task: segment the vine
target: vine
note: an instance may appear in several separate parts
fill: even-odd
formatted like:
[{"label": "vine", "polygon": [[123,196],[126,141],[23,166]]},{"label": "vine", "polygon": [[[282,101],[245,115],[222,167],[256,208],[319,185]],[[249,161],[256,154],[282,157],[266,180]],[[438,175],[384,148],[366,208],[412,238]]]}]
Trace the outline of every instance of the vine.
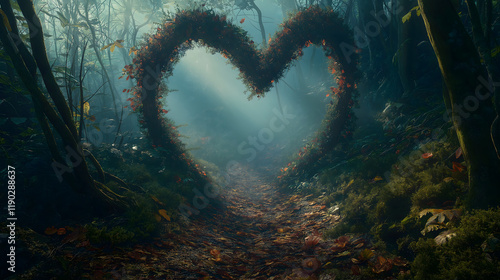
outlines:
[{"label": "vine", "polygon": [[333,149],[342,136],[347,137],[350,132],[345,130],[352,122],[351,116],[356,97],[357,65],[357,53],[351,52],[348,57],[343,55],[342,46],[354,46],[352,33],[344,23],[342,18],[330,9],[323,9],[316,6],[312,6],[285,20],[280,29],[269,41],[267,49],[258,50],[256,44],[247,36],[247,32],[227,20],[226,16],[217,15],[213,11],[200,9],[181,11],[170,21],[166,21],[156,29],[156,33],[148,37],[141,47],[132,63],[124,67],[124,75],[137,81],[136,86],[131,89],[133,96],[129,99],[132,109],[139,114],[139,122],[146,131],[152,145],[177,162],[181,161],[190,163],[172,122],[165,115],[169,112],[162,108],[161,100],[168,92],[168,86],[160,81],[171,76],[175,65],[188,49],[192,48],[197,44],[208,48],[214,53],[220,53],[239,69],[241,78],[251,92],[250,98],[256,96],[261,97],[270,89],[274,81],[279,79],[295,60],[302,56],[302,49],[311,45],[321,46],[329,60],[329,70],[336,75],[337,88],[332,88],[330,104],[321,128],[314,141],[314,149],[303,148],[299,154],[299,158],[289,172],[300,169],[300,165],[319,159],[321,155]]}]

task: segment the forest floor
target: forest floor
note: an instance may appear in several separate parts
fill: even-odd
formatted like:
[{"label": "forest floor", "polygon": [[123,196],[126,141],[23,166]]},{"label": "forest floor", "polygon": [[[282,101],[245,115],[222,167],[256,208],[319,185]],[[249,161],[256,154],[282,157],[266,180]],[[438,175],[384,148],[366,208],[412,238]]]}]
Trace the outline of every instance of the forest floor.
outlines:
[{"label": "forest floor", "polygon": [[316,198],[311,195],[286,194],[277,190],[261,172],[240,166],[231,178],[232,183],[225,187],[219,199],[223,201],[223,207],[208,207],[190,218],[190,222],[181,234],[165,233],[148,243],[143,243],[127,248],[116,247],[110,248],[97,248],[87,243],[72,242],[56,254],[69,261],[71,266],[81,272],[84,279],[312,279],[339,279],[336,274],[341,272],[347,275],[359,275],[363,269],[383,279],[394,279],[397,274],[408,273],[407,262],[400,258],[383,258],[389,254],[374,247],[368,236],[348,235],[326,241],[319,232],[335,226],[341,218],[336,207],[327,208],[322,202],[323,195]]}]

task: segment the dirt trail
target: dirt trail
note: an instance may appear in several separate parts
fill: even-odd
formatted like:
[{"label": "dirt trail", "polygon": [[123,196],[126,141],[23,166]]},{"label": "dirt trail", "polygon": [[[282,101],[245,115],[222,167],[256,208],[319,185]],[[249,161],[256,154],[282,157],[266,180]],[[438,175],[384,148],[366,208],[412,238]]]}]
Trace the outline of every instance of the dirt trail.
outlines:
[{"label": "dirt trail", "polygon": [[320,268],[320,264],[313,258],[329,250],[326,245],[305,246],[305,237],[316,238],[311,244],[319,242],[319,236],[308,236],[314,232],[334,225],[339,216],[327,214],[327,207],[314,201],[311,196],[286,195],[279,192],[258,172],[244,168],[238,168],[231,178],[232,183],[222,191],[223,207],[216,210],[210,207],[201,211],[209,211],[193,218],[187,230],[181,235],[164,235],[151,244],[134,246],[131,250],[120,255],[97,257],[89,264],[94,274],[98,271],[105,278],[130,279],[300,279],[293,276],[299,273],[308,272],[303,275],[316,280],[314,273]]},{"label": "dirt trail", "polygon": [[[331,280],[336,278],[335,273],[342,273],[348,277],[362,273],[368,273],[370,279],[394,279],[399,273],[408,273],[408,262],[401,258],[393,256],[374,247],[366,236],[343,235],[334,240],[325,240],[320,233],[324,229],[333,227],[341,218],[322,203],[322,197],[285,194],[279,192],[262,173],[246,167],[239,167],[232,175],[230,183],[225,187],[217,199],[222,202],[222,206],[214,207],[215,203],[202,210],[200,214],[191,216],[189,224],[182,227],[183,232],[179,234],[163,234],[151,242],[136,245],[132,248],[115,248],[111,251],[101,248],[93,248],[87,244],[85,248],[69,246],[61,253],[82,271],[85,279],[241,279]],[[338,271],[318,277],[318,274],[331,268]]]}]

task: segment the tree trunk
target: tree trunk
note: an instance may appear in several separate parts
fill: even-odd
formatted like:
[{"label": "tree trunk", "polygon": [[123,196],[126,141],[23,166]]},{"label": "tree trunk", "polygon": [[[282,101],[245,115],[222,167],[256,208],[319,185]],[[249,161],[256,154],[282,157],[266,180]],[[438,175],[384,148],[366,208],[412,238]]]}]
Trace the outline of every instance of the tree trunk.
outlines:
[{"label": "tree trunk", "polygon": [[[404,90],[404,94],[408,95],[412,93],[415,88],[415,78],[414,63],[413,59],[416,57],[415,52],[415,40],[416,22],[419,20],[417,16],[412,16],[409,21],[403,23],[400,19],[398,23],[399,28],[398,33],[398,58],[397,62],[401,81]],[[400,5],[402,6],[405,13],[413,8],[411,0],[402,0]]]},{"label": "tree trunk", "polygon": [[492,101],[493,91],[493,82],[488,83],[488,75],[481,64],[478,52],[461,21],[450,0],[418,0],[429,38],[436,54],[443,77],[447,87],[452,110],[452,119],[468,166],[469,186],[469,195],[467,203],[468,208],[484,208],[499,205],[500,191],[500,161],[497,157],[495,149],[490,137],[490,127],[496,115]]},{"label": "tree trunk", "polygon": [[[89,172],[83,152],[78,142],[78,134],[72,117],[69,112],[69,108],[51,71],[46,52],[41,24],[39,19],[34,10],[33,3],[28,0],[19,0],[18,2],[24,16],[29,23],[32,52],[38,54],[35,58],[47,89],[59,113],[59,115],[53,106],[47,99],[31,76],[25,62],[28,58],[18,51],[17,45],[25,43],[21,41],[15,42],[7,30],[3,20],[3,16],[0,16],[0,39],[15,68],[31,95],[34,103],[37,117],[42,127],[54,160],[63,171],[58,175],[70,182],[77,192],[87,193],[98,199],[98,201],[117,209],[124,210],[126,205],[117,195],[102,187],[98,187]],[[51,130],[46,121],[45,116],[62,138],[67,153],[66,159],[70,161],[72,166],[68,167],[57,150]]]}]

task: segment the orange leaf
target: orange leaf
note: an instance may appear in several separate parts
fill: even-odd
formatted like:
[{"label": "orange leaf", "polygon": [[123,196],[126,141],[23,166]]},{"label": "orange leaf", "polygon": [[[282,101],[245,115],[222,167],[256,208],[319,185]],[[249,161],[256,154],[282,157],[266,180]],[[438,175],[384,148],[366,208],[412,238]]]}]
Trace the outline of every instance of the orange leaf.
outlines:
[{"label": "orange leaf", "polygon": [[168,221],[171,221],[170,217],[167,213],[166,210],[162,209],[161,209],[157,211],[159,212],[158,213],[164,218]]},{"label": "orange leaf", "polygon": [[44,233],[48,235],[52,235],[56,233],[57,233],[57,229],[53,226],[51,227],[47,227],[44,232]]},{"label": "orange leaf", "polygon": [[433,156],[433,154],[431,153],[424,153],[423,155],[422,153],[422,158],[425,159],[427,159]]},{"label": "orange leaf", "polygon": [[161,220],[161,216],[157,214],[153,215],[155,216],[155,220],[158,222],[162,221]]},{"label": "orange leaf", "polygon": [[333,241],[337,244],[338,244],[337,246],[342,248],[346,246],[349,242],[350,238],[349,236],[342,236],[337,239]]},{"label": "orange leaf", "polygon": [[241,25],[243,22],[244,24],[245,18],[242,18],[240,21]]},{"label": "orange leaf", "polygon": [[60,228],[58,229],[57,230],[57,235],[62,235],[66,234],[66,229],[64,228]]},{"label": "orange leaf", "polygon": [[465,166],[457,162],[452,162],[453,166],[453,171],[456,172],[460,172],[464,171],[465,167]]},{"label": "orange leaf", "polygon": [[154,201],[160,205],[164,205],[164,203],[162,203],[159,199],[152,195],[150,195],[150,196]]},{"label": "orange leaf", "polygon": [[220,251],[216,249],[211,249],[210,252],[211,255],[216,258],[219,257],[220,253]]}]

